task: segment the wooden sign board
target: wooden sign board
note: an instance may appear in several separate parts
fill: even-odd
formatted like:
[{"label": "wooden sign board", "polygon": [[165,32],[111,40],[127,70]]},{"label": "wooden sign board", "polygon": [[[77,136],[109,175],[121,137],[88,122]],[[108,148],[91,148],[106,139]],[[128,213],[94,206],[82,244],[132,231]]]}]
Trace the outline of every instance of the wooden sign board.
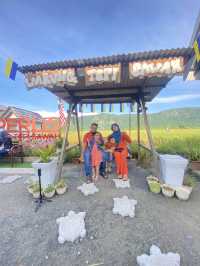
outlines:
[{"label": "wooden sign board", "polygon": [[[80,74],[76,72],[72,67],[67,69],[51,70],[44,71],[28,72],[25,76],[25,83],[28,88],[48,87],[51,88],[55,86],[62,87],[65,85],[70,86],[74,86],[78,85]],[[120,77],[121,71],[120,64],[116,64],[114,65],[105,65],[96,67],[90,66],[92,67],[85,67],[83,75],[81,75],[85,77],[85,85],[87,86],[104,83],[105,82],[111,82],[120,83]]]},{"label": "wooden sign board", "polygon": [[[25,83],[28,88],[39,87],[44,87],[48,88],[69,86],[84,87],[95,85],[110,83],[115,83],[115,84],[124,82],[121,78],[121,65],[119,62],[118,64],[108,65],[91,66],[83,68],[80,73],[80,69],[70,68],[65,69],[49,70],[39,71],[33,72],[29,72],[25,74]],[[135,78],[158,77],[167,76],[171,76],[177,74],[182,74],[184,69],[184,61],[183,57],[173,57],[171,58],[164,58],[151,60],[139,61],[129,63],[129,68],[125,71],[128,71],[127,75],[130,80]]]},{"label": "wooden sign board", "polygon": [[67,85],[74,86],[79,82],[75,73],[75,69],[71,68],[67,68],[69,69],[49,70],[45,71],[27,72],[29,73],[25,74],[25,81],[26,85],[28,88],[41,87],[45,87],[62,86]]},{"label": "wooden sign board", "polygon": [[92,67],[86,67],[85,70],[85,82],[86,86],[94,85],[97,84],[101,84],[105,82],[111,82],[120,83],[120,75],[121,73],[120,64],[117,64],[113,65],[104,65],[96,67],[90,66]]},{"label": "wooden sign board", "polygon": [[129,78],[131,79],[138,78],[151,77],[155,76],[159,77],[167,75],[181,74],[183,71],[184,66],[183,57],[177,57],[173,58],[167,58],[151,60],[142,61],[129,63]]}]

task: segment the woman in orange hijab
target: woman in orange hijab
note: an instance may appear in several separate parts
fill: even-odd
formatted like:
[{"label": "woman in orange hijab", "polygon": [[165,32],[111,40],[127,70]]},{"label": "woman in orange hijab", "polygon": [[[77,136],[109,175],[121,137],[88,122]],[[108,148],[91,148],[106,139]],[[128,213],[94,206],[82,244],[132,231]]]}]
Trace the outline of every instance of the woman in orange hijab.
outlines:
[{"label": "woman in orange hijab", "polygon": [[127,145],[131,143],[131,139],[130,138],[125,132],[121,132],[118,124],[114,123],[113,125],[112,123],[111,129],[113,132],[110,137],[114,138],[115,140],[115,147],[114,154],[116,165],[116,167],[118,178],[123,179],[124,181],[128,180],[128,166],[127,162],[128,150]]}]

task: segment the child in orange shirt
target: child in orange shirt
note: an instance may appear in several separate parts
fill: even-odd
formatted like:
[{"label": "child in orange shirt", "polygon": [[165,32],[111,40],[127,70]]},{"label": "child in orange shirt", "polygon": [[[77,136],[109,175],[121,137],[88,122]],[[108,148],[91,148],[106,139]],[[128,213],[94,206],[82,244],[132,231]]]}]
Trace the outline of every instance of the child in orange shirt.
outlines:
[{"label": "child in orange shirt", "polygon": [[106,168],[106,172],[111,173],[112,169],[112,165],[113,155],[116,145],[115,140],[111,135],[110,137],[109,135],[108,140],[105,144],[105,149],[108,154],[108,158]]},{"label": "child in orange shirt", "polygon": [[100,146],[101,142],[101,134],[99,133],[95,133],[94,138],[94,142],[92,146],[91,152],[91,156],[92,172],[92,178],[93,182],[98,180],[99,176],[99,168],[102,161],[103,160],[102,149]]}]

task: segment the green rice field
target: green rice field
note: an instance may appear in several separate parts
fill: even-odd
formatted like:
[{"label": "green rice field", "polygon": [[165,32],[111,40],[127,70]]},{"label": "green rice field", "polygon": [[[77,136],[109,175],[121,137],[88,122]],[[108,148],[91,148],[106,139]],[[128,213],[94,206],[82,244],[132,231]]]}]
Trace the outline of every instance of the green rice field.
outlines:
[{"label": "green rice field", "polygon": [[[153,129],[152,132],[154,143],[157,150],[160,154],[161,153],[180,154],[192,160],[200,160],[200,129],[184,128],[178,129],[168,129],[170,130],[162,129]],[[136,149],[137,133],[138,131],[134,130],[130,132],[128,130],[127,132],[131,137],[133,142],[132,149]],[[77,143],[77,133],[73,131],[69,135],[69,140],[70,144]],[[145,130],[141,130],[141,142],[146,145],[148,145],[147,138]],[[112,132],[105,130],[101,132],[105,138],[107,136]],[[82,137],[85,132],[81,132]]]}]

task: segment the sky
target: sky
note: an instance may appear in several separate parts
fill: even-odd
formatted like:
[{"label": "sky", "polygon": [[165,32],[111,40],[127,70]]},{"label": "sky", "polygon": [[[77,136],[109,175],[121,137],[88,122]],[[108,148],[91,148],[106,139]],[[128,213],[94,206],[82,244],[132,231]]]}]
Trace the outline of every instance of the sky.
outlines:
[{"label": "sky", "polygon": [[[1,93],[0,104],[16,106],[30,110],[49,113],[57,111],[57,98],[44,89],[27,90],[24,84],[23,76],[18,72],[15,82],[6,78],[4,74],[5,60],[10,57],[21,66],[69,59],[84,58],[141,51],[188,47],[200,6],[199,0],[142,0],[138,1],[130,0],[103,0],[99,1],[91,0],[78,1],[74,0],[36,0],[32,1],[22,0],[0,0],[0,89]],[[167,109],[174,108],[200,106],[200,81],[190,81],[184,82],[181,77],[177,77],[169,82],[167,86],[149,105],[149,112],[158,112]],[[118,112],[118,105],[114,110]]]}]

